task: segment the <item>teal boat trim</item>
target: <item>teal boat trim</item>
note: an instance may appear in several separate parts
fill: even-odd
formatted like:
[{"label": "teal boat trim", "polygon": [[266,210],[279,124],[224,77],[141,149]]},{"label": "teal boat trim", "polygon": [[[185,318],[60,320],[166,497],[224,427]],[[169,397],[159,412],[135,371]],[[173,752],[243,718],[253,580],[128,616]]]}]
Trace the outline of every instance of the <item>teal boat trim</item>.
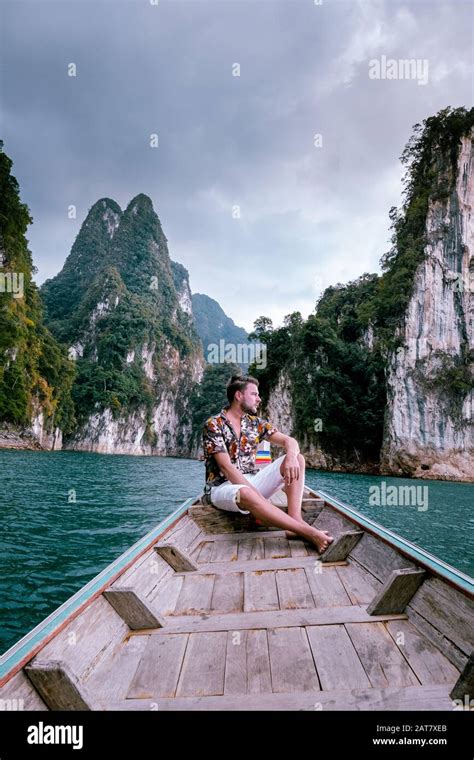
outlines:
[{"label": "teal boat trim", "polygon": [[7,650],[0,659],[0,682],[21,662],[74,613],[90,599],[109,581],[130,563],[168,527],[185,512],[188,508],[198,497],[192,497],[183,502],[180,506],[148,533],[140,539],[72,596],[33,629]]}]

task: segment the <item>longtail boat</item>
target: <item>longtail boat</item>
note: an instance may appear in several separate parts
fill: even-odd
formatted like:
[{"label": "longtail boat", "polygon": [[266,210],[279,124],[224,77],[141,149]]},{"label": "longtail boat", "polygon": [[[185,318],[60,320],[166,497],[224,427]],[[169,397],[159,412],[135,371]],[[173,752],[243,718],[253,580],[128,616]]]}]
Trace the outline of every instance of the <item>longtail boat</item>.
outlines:
[{"label": "longtail boat", "polygon": [[[334,541],[321,556],[310,542],[286,538],[285,531],[260,527],[251,515],[224,512],[203,503],[202,495],[189,499],[7,651],[0,661],[0,703],[3,709],[55,710],[470,710],[474,704],[474,590],[473,579],[328,494],[305,487],[303,505],[304,520],[334,535]],[[287,496],[280,490],[271,501],[284,510]]]}]

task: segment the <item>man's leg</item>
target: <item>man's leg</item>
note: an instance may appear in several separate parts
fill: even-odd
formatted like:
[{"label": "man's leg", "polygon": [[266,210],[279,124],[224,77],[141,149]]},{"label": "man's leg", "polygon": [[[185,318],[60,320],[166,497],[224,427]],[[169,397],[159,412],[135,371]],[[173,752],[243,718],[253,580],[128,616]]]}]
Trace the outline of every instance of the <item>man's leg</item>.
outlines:
[{"label": "man's leg", "polygon": [[321,554],[334,539],[325,531],[320,531],[310,525],[302,520],[298,520],[288,514],[288,515],[262,496],[256,489],[251,486],[241,486],[238,492],[237,497],[238,503],[245,509],[249,510],[254,517],[258,519],[261,523],[278,527],[287,531],[291,531],[307,539],[314,544]]},{"label": "man's leg", "polygon": [[[302,454],[298,454],[298,459],[300,467],[300,474],[298,480],[293,480],[291,484],[285,485],[282,490],[286,493],[288,505],[288,514],[300,522],[303,521],[302,514],[302,500],[305,482],[305,460]],[[284,460],[280,468],[281,475],[284,475]],[[287,537],[293,537],[297,535],[287,531]]]},{"label": "man's leg", "polygon": [[[291,484],[279,486],[287,495],[288,507],[288,515],[303,523],[302,512],[302,500],[305,482],[305,460],[303,454],[298,454],[298,460],[300,467],[300,475],[298,480],[294,480]],[[284,469],[285,457],[281,456],[282,461],[279,468],[279,471],[282,478],[284,477]],[[291,531],[286,531],[287,538],[303,537]],[[254,486],[261,494],[262,492],[257,481]],[[268,493],[266,493],[264,487],[262,495],[270,498]],[[262,524],[269,525],[271,524],[260,520]]]}]

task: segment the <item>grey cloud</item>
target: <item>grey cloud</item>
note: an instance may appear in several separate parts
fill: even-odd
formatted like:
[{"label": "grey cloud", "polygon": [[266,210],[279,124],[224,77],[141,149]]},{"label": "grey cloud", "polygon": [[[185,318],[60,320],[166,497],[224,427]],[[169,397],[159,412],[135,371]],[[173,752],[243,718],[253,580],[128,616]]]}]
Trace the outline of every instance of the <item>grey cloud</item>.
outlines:
[{"label": "grey cloud", "polygon": [[[3,3],[3,33],[1,38],[3,138],[21,188],[22,198],[30,206],[35,221],[28,234],[40,282],[60,269],[89,207],[100,197],[113,197],[123,208],[139,191],[150,195],[168,238],[171,256],[189,268],[192,289],[215,297],[236,323],[250,329],[255,318],[264,313],[279,321],[288,312],[299,309],[306,315],[314,306],[320,288],[377,269],[379,256],[387,249],[389,207],[400,201],[400,155],[413,124],[447,106],[471,105],[471,4],[438,2],[347,2],[326,0],[318,7],[309,0],[160,1],[156,7],[144,2],[14,2]],[[368,59],[380,56],[428,58],[433,77],[425,87],[410,81],[369,81]],[[77,63],[78,77],[68,78],[66,68],[69,62]],[[160,148],[149,148],[149,134],[159,133]],[[66,218],[69,204],[77,205],[78,220]],[[323,134],[323,148],[313,147],[314,132]],[[241,206],[241,220],[231,218],[232,204]],[[241,77],[232,77],[231,65],[241,64]]]}]

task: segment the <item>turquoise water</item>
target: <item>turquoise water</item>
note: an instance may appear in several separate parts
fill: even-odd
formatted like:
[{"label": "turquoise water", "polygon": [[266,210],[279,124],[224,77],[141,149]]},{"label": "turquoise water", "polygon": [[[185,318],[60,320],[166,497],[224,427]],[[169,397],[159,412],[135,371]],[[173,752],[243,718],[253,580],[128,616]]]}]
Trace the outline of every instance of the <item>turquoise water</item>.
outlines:
[{"label": "turquoise water", "polygon": [[[200,493],[203,483],[203,462],[188,459],[114,456],[67,452],[0,451],[1,487],[0,491],[1,533],[0,596],[0,651],[4,651],[45,617],[189,497]],[[468,574],[474,575],[474,515],[471,485],[429,481],[415,481],[369,476],[326,473],[307,470],[306,482],[315,489],[321,488]],[[378,507],[368,505],[369,486],[380,484],[383,479],[387,484],[428,486],[428,510],[420,511],[416,506]]]},{"label": "turquoise water", "polygon": [[[306,483],[315,490],[321,489],[361,512],[373,520],[433,554],[447,563],[469,575],[474,576],[474,485],[465,483],[457,483],[362,475],[350,475],[307,470]],[[370,494],[369,487],[381,485],[384,481],[387,490],[392,486],[401,487],[405,486],[416,487],[419,500],[414,504],[400,504],[396,506],[377,506],[369,503]]]},{"label": "turquoise water", "polygon": [[188,459],[100,455],[70,452],[0,451],[1,488],[0,492],[1,536],[0,585],[0,651],[4,651],[182,503],[190,495],[199,492],[202,479],[202,463]]}]

